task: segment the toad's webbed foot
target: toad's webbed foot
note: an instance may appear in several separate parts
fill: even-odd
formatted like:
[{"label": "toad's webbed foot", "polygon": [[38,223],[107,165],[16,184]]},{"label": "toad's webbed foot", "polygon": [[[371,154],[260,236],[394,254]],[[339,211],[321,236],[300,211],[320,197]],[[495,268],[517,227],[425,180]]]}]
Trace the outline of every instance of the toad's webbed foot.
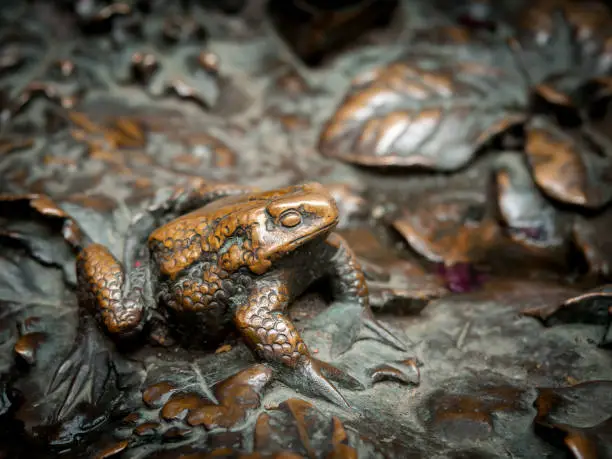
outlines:
[{"label": "toad's webbed foot", "polygon": [[[405,344],[375,318],[370,308],[367,284],[364,273],[356,256],[344,239],[335,233],[331,233],[325,242],[334,249],[335,253],[331,260],[330,268],[333,288],[334,298],[339,301],[355,304],[361,306],[361,324],[376,335],[378,340],[401,351],[407,350]],[[355,342],[366,338],[351,330],[352,339],[341,345],[335,346],[339,354],[346,352]]]},{"label": "toad's webbed foot", "polygon": [[250,296],[246,304],[238,309],[235,316],[235,322],[247,343],[256,354],[276,369],[279,377],[289,386],[303,393],[322,398],[343,407],[350,406],[331,381],[337,382],[340,386],[353,390],[361,390],[365,387],[354,378],[343,371],[329,364],[313,358],[292,322],[283,314],[289,300],[285,286],[269,285],[258,290]]}]

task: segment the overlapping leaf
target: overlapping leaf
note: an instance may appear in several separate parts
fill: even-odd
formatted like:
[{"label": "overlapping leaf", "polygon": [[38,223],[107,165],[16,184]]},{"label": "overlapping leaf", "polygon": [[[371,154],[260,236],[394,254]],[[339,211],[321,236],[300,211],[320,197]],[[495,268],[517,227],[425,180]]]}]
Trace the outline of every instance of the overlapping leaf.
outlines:
[{"label": "overlapping leaf", "polygon": [[608,280],[612,277],[612,235],[609,230],[612,226],[612,211],[608,209],[596,216],[585,217],[576,215],[573,226],[573,239],[575,244],[580,248],[588,265],[590,273]]},{"label": "overlapping leaf", "polygon": [[486,197],[482,192],[465,190],[454,190],[447,192],[433,193],[422,197],[417,209],[407,210],[394,221],[393,225],[413,249],[430,261],[452,265],[462,263],[470,263],[482,258],[483,254],[500,238],[499,228],[491,216],[487,214]]},{"label": "overlapping leaf", "polygon": [[557,125],[541,117],[537,117],[532,120],[527,127],[527,134],[526,153],[532,172],[535,181],[542,190],[552,198],[565,203],[597,209],[607,204],[612,198],[612,160],[593,147],[588,138],[583,137],[579,131],[575,132],[564,131]]},{"label": "overlapping leaf", "polygon": [[[14,415],[22,421],[30,435],[35,429],[51,443],[61,443],[79,431],[89,429],[88,424],[95,421],[100,412],[89,412],[67,430],[49,428],[56,421],[65,420],[84,406],[78,404],[85,401],[90,409],[100,408],[99,403],[108,404],[118,395],[112,370],[117,361],[112,364],[107,361],[100,363],[105,369],[106,377],[96,379],[82,391],[79,379],[65,382],[58,390],[49,392],[47,386],[59,363],[69,350],[74,334],[77,327],[77,308],[75,296],[66,288],[66,284],[75,284],[74,268],[75,252],[88,240],[73,218],[45,195],[0,195],[0,223],[3,275],[0,279],[0,301],[2,305],[2,326],[14,331],[3,344],[12,347],[3,354],[28,372],[12,383],[11,389],[27,395]],[[99,365],[98,356],[108,356],[103,344],[96,343],[82,368],[85,372],[91,366]],[[16,369],[9,363],[5,369],[14,373]]]},{"label": "overlapping leaf", "polygon": [[510,235],[514,240],[534,246],[549,247],[560,246],[565,243],[569,228],[559,212],[538,190],[530,174],[524,157],[518,152],[507,152],[496,158],[495,176],[497,188],[498,207],[502,218],[509,231]]},{"label": "overlapping leaf", "polygon": [[404,314],[409,310],[416,312],[423,308],[429,301],[447,295],[448,291],[437,276],[429,273],[415,262],[401,257],[390,248],[384,246],[376,236],[369,229],[361,228],[345,229],[339,233],[348,243],[358,256],[367,277],[370,304],[377,309],[401,309]]}]

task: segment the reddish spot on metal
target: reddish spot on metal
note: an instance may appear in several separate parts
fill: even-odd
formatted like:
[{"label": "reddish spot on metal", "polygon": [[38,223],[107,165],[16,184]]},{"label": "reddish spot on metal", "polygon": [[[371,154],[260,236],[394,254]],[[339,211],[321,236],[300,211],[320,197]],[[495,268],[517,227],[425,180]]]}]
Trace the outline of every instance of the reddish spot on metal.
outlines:
[{"label": "reddish spot on metal", "polygon": [[437,270],[439,275],[443,277],[449,290],[456,293],[464,293],[476,290],[481,287],[485,280],[485,276],[481,273],[478,273],[470,263],[458,263],[451,266],[446,266],[443,264],[439,264]]}]

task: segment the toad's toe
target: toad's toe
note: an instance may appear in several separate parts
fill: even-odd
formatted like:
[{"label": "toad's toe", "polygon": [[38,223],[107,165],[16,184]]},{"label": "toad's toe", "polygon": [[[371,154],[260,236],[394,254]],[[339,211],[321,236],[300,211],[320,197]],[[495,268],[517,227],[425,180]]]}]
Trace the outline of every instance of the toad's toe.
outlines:
[{"label": "toad's toe", "polygon": [[315,397],[324,399],[340,407],[349,409],[350,405],[343,395],[339,392],[330,379],[335,379],[342,384],[363,388],[359,382],[345,373],[341,370],[311,357],[304,356],[295,368],[284,368],[280,370],[280,377],[286,384],[299,392]]},{"label": "toad's toe", "polygon": [[378,340],[398,350],[402,351],[406,351],[406,345],[389,330],[383,325],[378,321],[372,317],[366,317],[364,321],[364,326],[368,329],[376,334],[378,338]]}]

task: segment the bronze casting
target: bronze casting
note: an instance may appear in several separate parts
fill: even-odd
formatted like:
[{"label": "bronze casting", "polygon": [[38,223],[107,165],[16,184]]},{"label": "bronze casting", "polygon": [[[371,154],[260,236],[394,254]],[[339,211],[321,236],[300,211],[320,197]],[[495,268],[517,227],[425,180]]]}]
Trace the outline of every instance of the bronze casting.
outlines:
[{"label": "bronze casting", "polygon": [[612,457],[611,405],[612,144],[612,10],[605,0],[342,0],[180,0],[14,0],[0,2],[0,458],[44,458],[499,458]]},{"label": "bronze casting", "polygon": [[[172,210],[202,206],[154,230],[148,237],[148,251],[130,267],[124,267],[105,246],[93,243],[84,247],[77,259],[79,304],[94,314],[105,331],[116,339],[132,337],[153,321],[153,338],[161,345],[167,344],[170,332],[165,328],[176,328],[175,336],[189,345],[206,344],[224,334],[223,330],[232,322],[258,357],[274,366],[283,380],[301,391],[323,397],[342,406],[350,406],[328,379],[353,389],[364,389],[361,383],[338,368],[314,358],[284,310],[314,281],[323,276],[330,275],[336,300],[358,305],[363,309],[364,325],[378,335],[381,341],[403,350],[404,344],[374,319],[368,304],[368,289],[360,264],[351,250],[340,236],[332,232],[338,221],[338,211],[334,200],[322,185],[315,182],[272,191],[232,195],[241,189],[202,188],[196,193],[177,193],[166,205]],[[68,361],[79,367],[84,359],[70,357]],[[71,369],[59,368],[63,379]],[[125,256],[126,261],[134,259],[131,253]],[[75,352],[83,352],[79,342]],[[56,383],[52,382],[51,391],[56,390]]]}]

